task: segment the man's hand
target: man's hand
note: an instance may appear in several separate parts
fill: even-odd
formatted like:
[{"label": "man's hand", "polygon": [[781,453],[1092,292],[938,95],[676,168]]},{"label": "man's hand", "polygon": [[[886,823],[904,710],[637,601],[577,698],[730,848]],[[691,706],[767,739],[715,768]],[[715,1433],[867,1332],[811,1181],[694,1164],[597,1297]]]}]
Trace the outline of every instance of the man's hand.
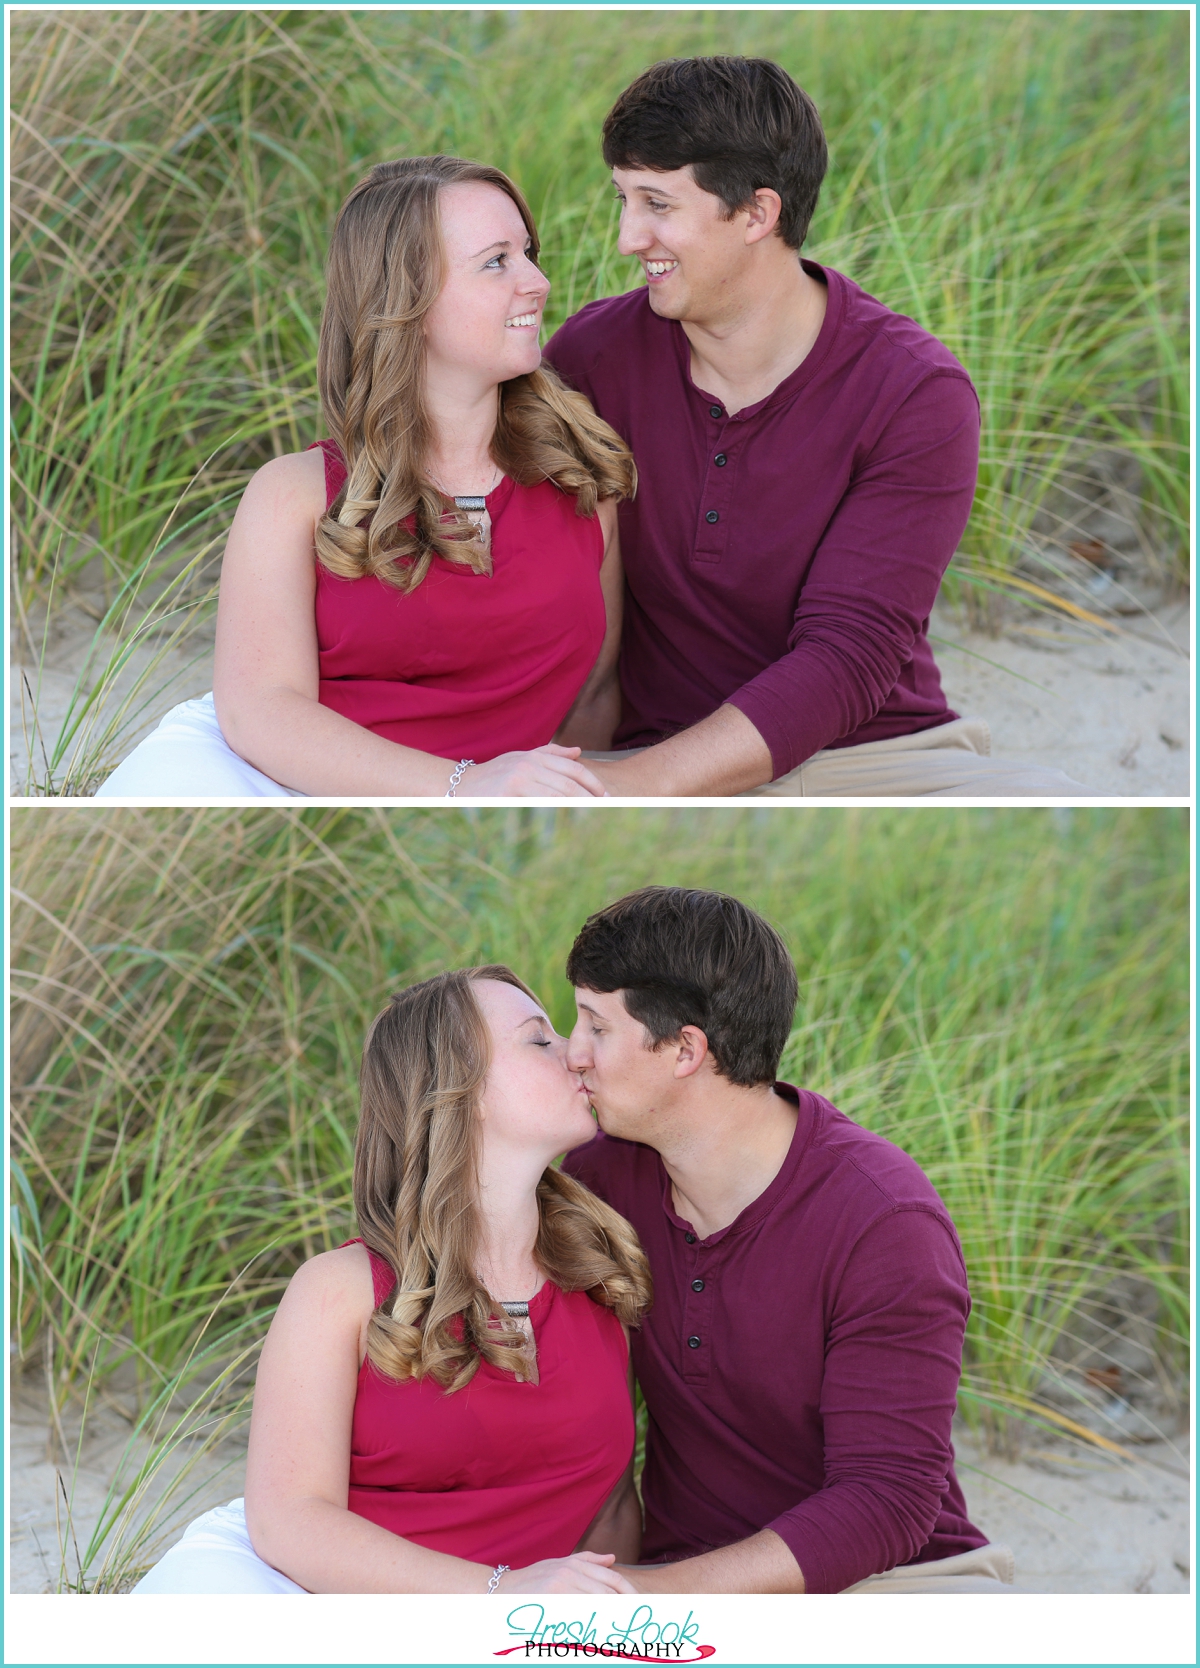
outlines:
[{"label": "man's hand", "polygon": [[784,1541],[773,1530],[765,1529],[742,1542],[672,1564],[652,1566],[616,1566],[639,1593],[805,1593],[804,1576]]},{"label": "man's hand", "polygon": [[494,1590],[509,1593],[551,1594],[560,1593],[622,1593],[634,1591],[624,1572],[612,1566],[614,1555],[583,1551],[561,1558],[544,1560],[528,1567],[512,1570],[501,1576]]},{"label": "man's hand", "polygon": [[771,781],[773,773],[772,755],[759,732],[737,707],[726,704],[692,727],[623,761],[589,761],[589,767],[613,796],[637,797],[709,797],[735,795]]}]

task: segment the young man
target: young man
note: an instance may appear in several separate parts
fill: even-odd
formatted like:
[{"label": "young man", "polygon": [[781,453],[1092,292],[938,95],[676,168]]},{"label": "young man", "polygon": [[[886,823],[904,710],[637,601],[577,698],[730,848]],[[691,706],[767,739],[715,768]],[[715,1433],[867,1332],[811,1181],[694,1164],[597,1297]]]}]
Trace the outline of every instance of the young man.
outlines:
[{"label": "young man", "polygon": [[603,125],[603,151],[621,203],[620,252],[640,258],[646,286],[583,308],[549,342],[545,356],[631,444],[640,475],[638,496],[619,510],[628,599],[620,667],[625,709],[613,745],[628,755],[601,755],[596,771],[614,795],[720,795],[759,790],[791,795],[941,794],[1074,795],[1089,791],[1060,772],[990,761],[987,726],[948,709],[927,638],[928,615],[971,508],[977,462],[980,409],[968,375],[950,352],[909,319],[893,313],[839,273],[799,258],[826,166],[825,140],[814,104],[776,63],[723,57],[656,63],[620,96]]},{"label": "young man", "polygon": [[602,1131],[563,1165],[634,1223],[650,1261],[656,1300],[632,1342],[633,1362],[650,1415],[642,1493],[646,1520],[641,1567],[622,1571],[645,1592],[1012,1591],[1012,1557],[971,1525],[954,1471],[950,1435],[969,1300],[961,1249],[946,1209],[920,1168],[897,1147],[857,1126],[819,1096],[773,1080],[793,1019],[798,983],[784,945],[767,923],[732,897],[675,888],[650,888],[621,899],[587,920],[567,960],[580,1011],[567,1058],[588,1089]]}]

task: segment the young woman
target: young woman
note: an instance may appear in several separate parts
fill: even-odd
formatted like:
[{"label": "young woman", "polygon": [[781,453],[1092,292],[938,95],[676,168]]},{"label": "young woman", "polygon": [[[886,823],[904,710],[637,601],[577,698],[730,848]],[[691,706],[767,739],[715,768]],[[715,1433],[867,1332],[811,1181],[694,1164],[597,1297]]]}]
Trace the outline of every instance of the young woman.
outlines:
[{"label": "young woman", "polygon": [[268,463],[252,478],[235,516],[222,567],[213,695],[176,707],[100,788],[101,796],[592,796],[605,790],[578,754],[608,748],[619,708],[616,669],[622,587],[615,506],[636,487],[631,454],[613,430],[541,363],[539,332],[549,284],[537,265],[538,241],[530,211],[517,187],[496,169],[444,155],[377,164],[344,203],[333,232],[317,376],[328,441]]},{"label": "young woman", "polygon": [[395,996],[371,1028],[364,1054],[353,1192],[362,1238],[306,1262],[291,1281],[264,1345],[255,1393],[244,1498],[199,1519],[138,1586],[136,1592],[632,1592],[612,1563],[637,1563],[642,1519],[632,1479],[634,1429],[626,1327],[636,1325],[651,1299],[647,1263],[627,1222],[549,1161],[595,1132],[585,1090],[566,1064],[566,1046],[530,992],[507,968],[491,966],[440,975]]}]

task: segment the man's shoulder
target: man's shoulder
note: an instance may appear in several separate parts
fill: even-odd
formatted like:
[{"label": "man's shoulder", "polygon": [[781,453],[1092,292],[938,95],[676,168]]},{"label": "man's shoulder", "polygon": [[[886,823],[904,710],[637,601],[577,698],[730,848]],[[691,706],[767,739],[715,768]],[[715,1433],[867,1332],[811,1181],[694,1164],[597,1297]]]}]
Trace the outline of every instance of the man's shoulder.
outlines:
[{"label": "man's shoulder", "polygon": [[611,356],[617,355],[628,369],[629,351],[632,343],[655,333],[665,335],[669,330],[668,322],[657,317],[650,308],[645,286],[618,296],[603,298],[587,304],[565,321],[546,345],[545,357],[569,381],[586,374]]},{"label": "man's shoulder", "polygon": [[834,1194],[839,1195],[839,1207],[864,1221],[908,1207],[930,1210],[950,1221],[945,1205],[919,1163],[898,1144],[854,1121],[821,1095],[799,1089],[800,1100],[811,1125],[801,1162],[793,1178],[792,1192],[797,1199],[808,1197],[827,1205]]},{"label": "man's shoulder", "polygon": [[950,349],[938,338],[908,315],[896,311],[865,290],[845,274],[830,268],[822,268],[832,291],[836,288],[840,312],[840,332],[843,353],[866,357],[877,366],[889,362],[920,380],[931,375],[949,376],[970,383],[969,373]]},{"label": "man's shoulder", "polygon": [[657,1175],[658,1155],[653,1148],[606,1134],[599,1129],[593,1139],[567,1153],[562,1161],[562,1169],[582,1182],[607,1201],[615,1204],[612,1194],[619,1192],[626,1194],[643,1181]]}]

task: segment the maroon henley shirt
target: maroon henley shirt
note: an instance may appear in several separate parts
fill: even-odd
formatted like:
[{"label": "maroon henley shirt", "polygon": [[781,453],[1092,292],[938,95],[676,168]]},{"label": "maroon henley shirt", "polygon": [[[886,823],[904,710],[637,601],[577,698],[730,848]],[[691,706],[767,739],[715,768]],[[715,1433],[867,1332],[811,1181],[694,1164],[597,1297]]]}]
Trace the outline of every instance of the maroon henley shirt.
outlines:
[{"label": "maroon henley shirt", "polygon": [[970,1521],[954,1471],[950,1436],[969,1299],[961,1248],[942,1201],[917,1164],[896,1146],[858,1126],[818,1095],[777,1083],[776,1091],[799,1104],[795,1136],[779,1174],[731,1225],[701,1240],[672,1208],[670,1181],[655,1149],[603,1135],[567,1155],[562,1165],[634,1224],[649,1258],[655,1289],[654,1306],[632,1338],[633,1363],[650,1414],[642,1488],[646,1517],[643,1562],[674,1561],[728,1545],[768,1527],[785,1540],[813,1593],[837,1592],[875,1573],[960,1553],[987,1543]]},{"label": "maroon henley shirt", "polygon": [[801,365],[764,399],[732,415],[691,380],[689,344],[681,323],[654,315],[645,288],[587,305],[560,328],[545,349],[547,359],[630,444],[640,473],[637,497],[618,512],[628,594],[620,667],[625,704],[614,747],[651,746],[731,702],[749,718],[769,746],[776,779],[824,747],[855,745],[928,729],[952,720],[926,634],[939,583],[967,522],[976,481],[979,405],[966,371],[943,345],[907,317],[893,313],[840,273],[805,260],[804,270],[828,287],[826,314],[815,345]]}]

